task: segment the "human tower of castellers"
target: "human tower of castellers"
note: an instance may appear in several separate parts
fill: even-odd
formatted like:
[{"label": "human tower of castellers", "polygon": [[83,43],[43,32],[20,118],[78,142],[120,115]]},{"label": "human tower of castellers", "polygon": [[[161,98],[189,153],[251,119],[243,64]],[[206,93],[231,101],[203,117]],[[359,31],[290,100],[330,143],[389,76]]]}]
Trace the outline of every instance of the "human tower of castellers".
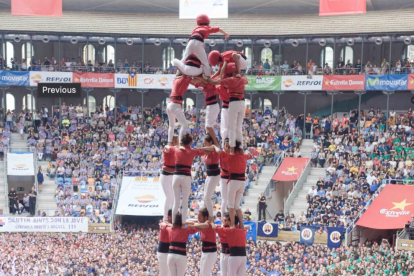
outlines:
[{"label": "human tower of castellers", "polygon": [[[243,152],[242,125],[245,114],[245,103],[244,98],[245,86],[249,81],[240,73],[247,68],[247,58],[242,52],[234,51],[219,52],[214,50],[207,56],[204,46],[204,40],[212,33],[222,33],[227,40],[230,35],[218,27],[211,27],[208,15],[199,15],[196,20],[197,26],[192,32],[185,50],[182,60],[175,59],[173,63],[179,71],[175,77],[167,108],[167,112],[169,120],[168,143],[163,152],[164,160],[161,177],[162,187],[166,197],[163,221],[160,226],[158,253],[160,276],[184,276],[187,264],[186,247],[189,235],[199,232],[202,242],[202,251],[200,275],[205,276],[210,275],[217,258],[216,234],[218,234],[221,246],[220,267],[222,276],[246,275],[246,239],[247,231],[243,224],[242,210],[239,205],[245,186],[245,171],[250,155]],[[190,84],[203,90],[206,106],[206,134],[203,148],[191,148],[192,138],[187,132],[188,127],[182,106],[184,96]],[[204,156],[207,169],[207,176],[204,192],[204,208],[199,211],[197,220],[187,220],[188,202],[191,189],[191,167],[195,156]],[[224,213],[221,226],[215,226],[213,216],[213,203],[212,198],[215,188],[220,185],[222,200],[221,208]],[[222,102],[220,132],[222,139],[220,146],[212,127],[220,111],[217,95]],[[174,134],[176,119],[181,126],[178,136]],[[210,65],[220,67],[213,76]],[[181,212],[178,211],[182,202]]]}]

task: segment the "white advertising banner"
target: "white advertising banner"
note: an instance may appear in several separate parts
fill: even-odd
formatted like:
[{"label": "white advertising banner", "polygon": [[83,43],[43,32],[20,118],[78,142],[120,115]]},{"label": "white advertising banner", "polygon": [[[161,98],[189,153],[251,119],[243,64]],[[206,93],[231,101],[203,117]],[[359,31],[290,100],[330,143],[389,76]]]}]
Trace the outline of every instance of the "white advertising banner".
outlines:
[{"label": "white advertising banner", "polygon": [[30,86],[37,86],[38,83],[72,83],[73,79],[73,73],[71,72],[49,72],[35,71],[31,71],[30,74]]},{"label": "white advertising banner", "polygon": [[[114,74],[115,82],[115,88],[120,88],[143,89],[165,89],[167,90],[172,89],[172,85],[176,74]],[[190,85],[188,89],[196,89],[194,86]]]},{"label": "white advertising banner", "polygon": [[303,75],[299,76],[282,76],[281,90],[283,91],[285,90],[289,91],[316,90],[322,90],[323,76],[310,76]]},{"label": "white advertising banner", "polygon": [[7,174],[10,175],[30,176],[34,176],[35,175],[34,164],[34,160],[33,153],[8,153],[7,156]]},{"label": "white advertising banner", "polygon": [[88,232],[88,218],[82,217],[0,217],[0,232]]},{"label": "white advertising banner", "polygon": [[228,0],[180,0],[179,13],[179,19],[194,19],[200,14],[207,14],[211,18],[228,18]]},{"label": "white advertising banner", "polygon": [[165,196],[159,178],[133,177],[123,177],[121,187],[116,213],[118,215],[150,216],[163,216],[164,212]]}]

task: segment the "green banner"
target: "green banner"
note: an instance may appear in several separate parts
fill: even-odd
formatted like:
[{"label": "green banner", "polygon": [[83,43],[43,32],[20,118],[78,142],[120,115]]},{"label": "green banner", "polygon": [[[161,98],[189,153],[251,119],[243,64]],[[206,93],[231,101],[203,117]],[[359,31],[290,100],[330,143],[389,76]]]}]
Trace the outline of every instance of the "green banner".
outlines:
[{"label": "green banner", "polygon": [[251,90],[264,91],[277,91],[281,90],[281,77],[279,76],[270,76],[266,75],[262,76],[256,75],[258,76],[246,76],[249,82],[246,86],[246,90],[251,91]]}]

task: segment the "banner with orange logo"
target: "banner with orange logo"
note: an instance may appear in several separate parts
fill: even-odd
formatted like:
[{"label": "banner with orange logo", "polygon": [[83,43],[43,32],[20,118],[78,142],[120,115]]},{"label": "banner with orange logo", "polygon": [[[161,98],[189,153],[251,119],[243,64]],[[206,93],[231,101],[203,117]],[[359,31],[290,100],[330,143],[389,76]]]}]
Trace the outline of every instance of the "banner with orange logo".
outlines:
[{"label": "banner with orange logo", "polygon": [[7,154],[7,175],[31,176],[35,176],[34,163],[34,158],[33,153],[15,153],[11,152]]},{"label": "banner with orange logo", "polygon": [[323,78],[323,90],[364,90],[365,86],[365,76],[363,75],[325,75]]},{"label": "banner with orange logo", "polygon": [[122,182],[116,212],[117,215],[151,216],[163,216],[164,214],[165,195],[162,189],[162,187],[157,177],[133,177],[127,176],[122,178]]},{"label": "banner with orange logo", "polygon": [[407,89],[410,90],[414,90],[414,74],[409,74],[408,77],[408,85]]},{"label": "banner with orange logo", "polygon": [[374,200],[359,220],[356,225],[374,229],[399,229],[404,228],[405,224],[410,220],[414,213],[414,186],[396,185],[387,185]]},{"label": "banner with orange logo", "polygon": [[72,83],[73,79],[73,73],[71,72],[57,72],[37,71],[30,71],[30,86],[37,86],[39,82],[40,83]]},{"label": "banner with orange logo", "polygon": [[139,75],[138,78],[138,87],[144,89],[171,89],[172,87],[172,83],[175,77],[175,75],[167,74],[169,75],[163,74],[147,74],[145,75]]},{"label": "banner with orange logo", "polygon": [[309,158],[284,158],[283,162],[282,163],[272,178],[272,180],[279,181],[295,181],[299,178],[306,166],[309,161]]},{"label": "banner with orange logo", "polygon": [[83,87],[94,87],[109,88],[113,88],[114,86],[114,74],[112,73],[73,73],[73,82],[76,83],[81,83],[82,88]]},{"label": "banner with orange logo", "polygon": [[296,75],[292,76],[288,75],[290,76],[282,76],[282,80],[281,89],[283,91],[301,91],[306,90],[315,91],[322,90],[322,86],[323,76],[319,75],[313,75],[315,76],[307,75],[309,76],[303,75]]}]

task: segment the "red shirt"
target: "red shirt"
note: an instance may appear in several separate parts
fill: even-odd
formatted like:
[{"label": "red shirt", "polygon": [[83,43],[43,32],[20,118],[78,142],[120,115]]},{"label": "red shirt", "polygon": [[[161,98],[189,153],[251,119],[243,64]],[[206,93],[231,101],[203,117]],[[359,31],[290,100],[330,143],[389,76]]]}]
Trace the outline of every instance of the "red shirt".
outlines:
[{"label": "red shirt", "polygon": [[[225,62],[227,61],[228,63],[233,62],[234,62],[233,55],[234,54],[239,54],[243,56],[244,56],[244,53],[237,51],[231,50],[221,53],[220,56],[222,61]],[[220,68],[219,71],[220,71],[223,65],[223,63],[221,63],[219,67]]]},{"label": "red shirt", "polygon": [[218,154],[218,153],[214,151],[204,156],[205,160],[205,163],[207,167],[207,175],[210,176],[216,176],[220,175],[219,162],[220,154]]},{"label": "red shirt", "polygon": [[190,39],[195,39],[204,42],[204,39],[207,39],[210,34],[216,33],[220,31],[220,29],[219,27],[201,26],[197,26],[192,32]]},{"label": "red shirt", "polygon": [[216,232],[220,235],[218,236],[223,235],[227,236],[228,240],[228,244],[230,248],[235,247],[244,247],[246,246],[246,242],[247,230],[243,229],[235,228],[234,229],[228,228],[224,228],[220,226],[216,226]]},{"label": "red shirt", "polygon": [[236,77],[232,77],[224,79],[221,81],[221,85],[228,89],[231,98],[233,98],[244,99],[245,85],[249,83],[248,82],[247,78],[243,76],[243,77],[238,78]]},{"label": "red shirt", "polygon": [[212,105],[217,103],[217,99],[216,94],[217,96],[216,86],[208,83],[204,86],[203,92],[205,99],[205,103],[208,107],[208,105]]},{"label": "red shirt", "polygon": [[180,77],[174,79],[170,96],[170,98],[169,102],[182,104],[183,98],[184,95],[187,90],[189,85],[191,82],[191,78],[189,77]]},{"label": "red shirt", "polygon": [[228,179],[229,177],[229,158],[228,160],[229,155],[227,154],[220,154],[220,159],[219,157],[220,162],[221,172],[221,178]]},{"label": "red shirt", "polygon": [[170,243],[170,239],[169,235],[168,228],[170,228],[169,226],[163,225],[161,227],[160,225],[159,241],[165,243]]},{"label": "red shirt", "polygon": [[196,228],[192,227],[187,227],[183,229],[178,227],[174,228],[168,227],[167,229],[169,236],[170,242],[173,243],[171,242],[187,243],[189,235],[194,234],[199,231]]},{"label": "red shirt", "polygon": [[228,89],[220,85],[218,85],[217,87],[216,85],[216,90],[219,95],[220,100],[222,100],[222,107],[224,108],[228,108],[229,102],[229,96]]},{"label": "red shirt", "polygon": [[230,154],[223,151],[222,154],[227,155],[228,157],[229,171],[230,175],[230,179],[239,180],[245,180],[245,175],[247,164],[247,160],[251,158],[251,155],[246,155],[236,151],[234,155],[230,155]]},{"label": "red shirt", "polygon": [[200,236],[202,241],[205,242],[216,243],[216,232],[215,230],[211,228],[207,228],[200,232]]},{"label": "red shirt", "polygon": [[[217,232],[217,231],[215,232],[218,234],[219,238],[219,242],[222,244],[228,244],[228,237],[226,232],[224,231]],[[224,227],[220,226],[221,229],[227,229]],[[219,226],[217,226],[216,231],[217,230]]]},{"label": "red shirt", "polygon": [[191,168],[195,156],[200,156],[204,155],[204,151],[197,149],[193,149],[189,147],[191,146],[187,146],[184,150],[177,148],[172,147],[168,150],[174,152],[175,160],[175,167],[174,174],[179,175],[184,175],[191,176]]},{"label": "red shirt", "polygon": [[173,151],[170,151],[166,152],[164,148],[163,155],[163,165],[162,170],[167,172],[172,173],[174,172],[175,164],[175,155]]}]

